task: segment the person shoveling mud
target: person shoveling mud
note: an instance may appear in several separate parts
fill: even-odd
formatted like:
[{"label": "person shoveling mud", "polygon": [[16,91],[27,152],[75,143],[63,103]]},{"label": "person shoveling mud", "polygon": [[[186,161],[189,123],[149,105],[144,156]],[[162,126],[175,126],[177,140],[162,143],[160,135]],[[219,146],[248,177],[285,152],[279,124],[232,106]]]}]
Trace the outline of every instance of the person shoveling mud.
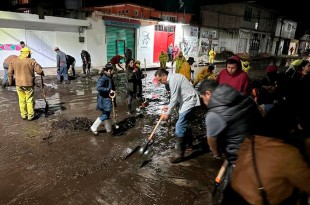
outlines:
[{"label": "person shoveling mud", "polygon": [[[170,75],[169,72],[164,69],[159,69],[155,74],[157,81],[162,84],[169,84],[170,91],[171,95],[169,105],[167,106],[163,106],[162,110],[165,112],[162,116],[162,119],[167,120],[173,109],[179,103],[179,117],[176,123],[175,132],[178,140],[177,143],[177,147],[176,156],[171,159],[171,163],[178,163],[183,161],[186,148],[186,144],[192,147],[192,136],[187,134],[187,125],[192,114],[194,106],[200,106],[200,102],[198,94],[191,84],[183,75],[175,73]],[[181,93],[182,97],[178,97],[179,93]],[[182,99],[187,99],[186,101],[182,101]]]}]

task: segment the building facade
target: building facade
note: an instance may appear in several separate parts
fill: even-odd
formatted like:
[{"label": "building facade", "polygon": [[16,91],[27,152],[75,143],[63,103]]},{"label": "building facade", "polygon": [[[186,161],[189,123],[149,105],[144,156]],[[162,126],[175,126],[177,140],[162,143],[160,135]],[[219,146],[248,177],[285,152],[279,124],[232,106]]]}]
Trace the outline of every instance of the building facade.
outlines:
[{"label": "building facade", "polygon": [[[247,53],[251,56],[257,56],[262,53],[272,54],[276,52],[276,48],[279,54],[285,54],[287,42],[285,39],[293,39],[295,34],[297,24],[291,21],[285,20],[283,24],[279,24],[276,16],[273,12],[269,10],[251,3],[228,3],[230,4],[214,5],[209,5],[201,7],[201,16],[202,26],[210,33],[216,33],[207,38],[199,37],[203,38],[203,42],[212,42],[207,49],[214,47],[216,51],[220,52],[226,50],[231,51],[234,53]],[[293,25],[289,30],[286,24]],[[282,29],[282,34],[279,33],[280,29]]]},{"label": "building facade", "polygon": [[82,20],[49,16],[45,16],[45,19],[40,19],[38,15],[32,14],[0,11],[0,34],[1,38],[0,43],[0,61],[2,62],[8,55],[19,55],[20,47],[19,42],[23,40],[32,51],[32,56],[42,67],[56,67],[56,54],[54,51],[54,47],[58,47],[66,53],[76,58],[76,66],[82,66],[80,54],[82,50],[88,50],[91,54],[93,66],[103,66],[106,62],[106,45],[104,39],[105,28],[101,19],[100,21],[90,18],[86,20]]}]

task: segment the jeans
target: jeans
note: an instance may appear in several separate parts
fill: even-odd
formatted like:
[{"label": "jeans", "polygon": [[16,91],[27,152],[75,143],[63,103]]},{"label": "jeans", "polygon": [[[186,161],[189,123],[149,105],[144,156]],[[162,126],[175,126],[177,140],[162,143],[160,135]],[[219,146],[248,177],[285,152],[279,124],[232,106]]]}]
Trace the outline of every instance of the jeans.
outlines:
[{"label": "jeans", "polygon": [[65,63],[62,67],[61,65],[58,74],[57,72],[57,77],[58,81],[62,81],[61,80],[62,75],[64,79],[66,81],[68,81],[68,73],[67,66]]},{"label": "jeans", "polygon": [[8,69],[4,68],[4,75],[2,81],[2,85],[3,87],[7,85],[8,77]]},{"label": "jeans", "polygon": [[179,112],[179,117],[177,121],[175,129],[175,133],[177,137],[184,137],[188,128],[188,124],[187,126],[189,120],[192,115],[193,111],[193,108],[190,109],[184,112],[180,113]]},{"label": "jeans", "polygon": [[83,74],[88,75],[90,75],[90,71],[91,63],[89,62],[90,63],[83,62]]},{"label": "jeans", "polygon": [[102,122],[110,118],[110,111],[102,111],[102,114],[99,118]]}]

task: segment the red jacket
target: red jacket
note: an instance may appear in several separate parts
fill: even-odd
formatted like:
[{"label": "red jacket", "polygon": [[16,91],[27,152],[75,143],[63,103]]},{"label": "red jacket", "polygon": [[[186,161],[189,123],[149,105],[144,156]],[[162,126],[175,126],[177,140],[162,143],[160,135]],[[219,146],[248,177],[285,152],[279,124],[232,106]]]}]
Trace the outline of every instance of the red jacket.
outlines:
[{"label": "red jacket", "polygon": [[240,92],[246,95],[250,95],[250,87],[249,78],[247,74],[243,71],[238,71],[240,72],[235,73],[235,75],[230,75],[226,69],[223,69],[219,74],[217,77],[217,80],[219,84],[227,84],[234,88]]}]

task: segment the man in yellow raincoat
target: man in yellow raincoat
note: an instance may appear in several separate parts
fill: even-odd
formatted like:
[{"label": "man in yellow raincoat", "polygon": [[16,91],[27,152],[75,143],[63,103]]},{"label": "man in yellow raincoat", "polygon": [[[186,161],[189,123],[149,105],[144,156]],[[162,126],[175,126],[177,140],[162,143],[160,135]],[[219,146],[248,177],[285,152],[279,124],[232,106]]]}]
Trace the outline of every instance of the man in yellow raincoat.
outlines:
[{"label": "man in yellow raincoat", "polygon": [[215,73],[212,71],[215,69],[214,65],[210,65],[207,67],[205,67],[201,69],[198,73],[193,85],[195,87],[199,82],[204,80],[206,79],[211,80],[215,80],[216,78]]},{"label": "man in yellow raincoat", "polygon": [[183,63],[186,62],[186,58],[183,56],[183,52],[181,51],[180,51],[177,57],[172,61],[171,66],[173,67],[174,62],[176,62],[176,68],[175,73],[179,73],[179,71]]},{"label": "man in yellow raincoat", "polygon": [[214,58],[215,60],[216,53],[213,47],[209,52],[209,63],[212,64],[214,63]]},{"label": "man in yellow raincoat", "polygon": [[8,75],[9,85],[12,85],[13,79],[13,75],[15,76],[16,88],[17,93],[19,101],[20,113],[22,119],[30,121],[34,119],[35,114],[34,109],[34,85],[35,73],[44,76],[44,73],[41,66],[33,59],[31,59],[31,50],[27,47],[22,48],[19,57],[12,60],[9,66]]},{"label": "man in yellow raincoat", "polygon": [[248,61],[245,59],[241,59],[242,69],[244,72],[248,73],[248,72],[251,68],[249,61]]},{"label": "man in yellow raincoat", "polygon": [[160,64],[160,68],[166,69],[166,64],[169,59],[168,54],[163,51],[161,51],[161,53],[159,57]]},{"label": "man in yellow raincoat", "polygon": [[191,73],[192,73],[191,66],[195,61],[193,57],[189,57],[187,61],[188,62],[184,62],[181,67],[179,71],[179,74],[181,74],[185,76],[190,82],[192,82]]}]

